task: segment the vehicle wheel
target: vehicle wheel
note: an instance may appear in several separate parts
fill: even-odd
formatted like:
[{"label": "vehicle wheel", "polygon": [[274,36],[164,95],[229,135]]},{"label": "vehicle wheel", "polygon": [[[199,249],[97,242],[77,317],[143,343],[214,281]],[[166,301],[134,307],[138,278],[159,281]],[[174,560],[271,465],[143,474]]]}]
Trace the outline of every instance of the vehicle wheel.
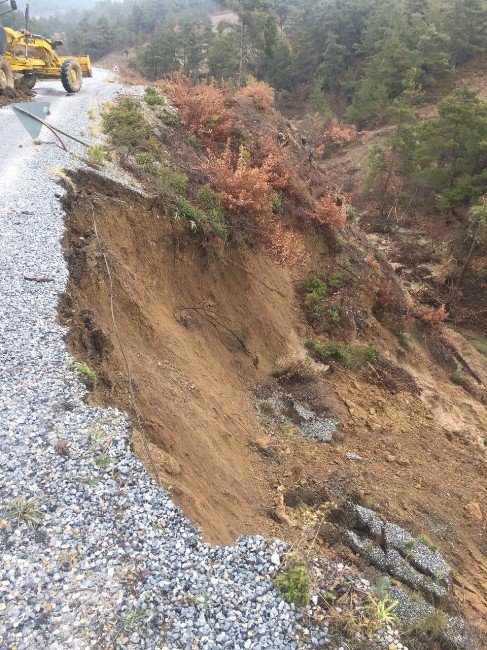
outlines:
[{"label": "vehicle wheel", "polygon": [[29,90],[33,89],[36,83],[37,79],[36,75],[32,73],[27,73],[22,76],[20,80],[20,84],[19,84],[21,89],[29,89]]},{"label": "vehicle wheel", "polygon": [[79,62],[74,59],[68,59],[63,62],[61,70],[61,80],[65,90],[69,93],[76,93],[81,89],[82,83],[82,71]]},{"label": "vehicle wheel", "polygon": [[14,89],[14,79],[12,71],[7,61],[4,57],[0,57],[0,94],[9,89]]}]

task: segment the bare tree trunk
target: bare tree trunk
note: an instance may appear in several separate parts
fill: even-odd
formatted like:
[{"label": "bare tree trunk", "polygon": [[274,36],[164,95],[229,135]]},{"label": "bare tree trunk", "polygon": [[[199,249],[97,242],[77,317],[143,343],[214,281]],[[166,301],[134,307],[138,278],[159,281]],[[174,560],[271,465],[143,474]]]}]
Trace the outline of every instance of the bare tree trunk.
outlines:
[{"label": "bare tree trunk", "polygon": [[242,20],[241,28],[240,41],[239,63],[238,74],[238,86],[242,88],[243,82],[243,77],[244,55],[245,31],[245,26]]},{"label": "bare tree trunk", "polygon": [[457,286],[462,286],[464,282],[470,266],[470,264],[475,254],[477,247],[477,237],[480,227],[480,223],[473,236],[473,240],[468,254],[466,258],[462,268],[457,278]]}]

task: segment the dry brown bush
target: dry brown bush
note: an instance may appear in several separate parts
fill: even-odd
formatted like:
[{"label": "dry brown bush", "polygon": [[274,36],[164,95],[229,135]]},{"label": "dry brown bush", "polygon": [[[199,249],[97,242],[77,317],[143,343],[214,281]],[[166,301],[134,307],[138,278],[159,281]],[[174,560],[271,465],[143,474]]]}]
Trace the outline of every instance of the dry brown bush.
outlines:
[{"label": "dry brown bush", "polygon": [[275,92],[273,88],[264,82],[253,81],[239,90],[238,94],[243,97],[252,99],[256,107],[261,110],[269,110],[273,107],[275,100]]},{"label": "dry brown bush", "polygon": [[328,192],[321,199],[316,208],[314,213],[311,215],[311,219],[318,225],[326,226],[334,230],[339,230],[344,228],[346,224],[347,218],[346,212],[343,206],[337,204],[337,200],[332,193]]},{"label": "dry brown bush", "polygon": [[234,230],[240,233],[253,232],[268,249],[272,258],[279,263],[291,266],[303,266],[307,258],[305,247],[299,235],[278,222],[273,210],[273,201],[276,189],[286,188],[289,179],[285,167],[280,167],[280,160],[276,153],[269,153],[260,164],[253,165],[250,153],[241,145],[238,155],[231,151],[230,144],[222,155],[211,157],[207,167],[213,188],[218,192],[221,203],[226,211]]},{"label": "dry brown bush", "polygon": [[328,141],[335,145],[340,146],[353,142],[356,138],[357,133],[354,125],[341,125],[337,118],[333,118],[330,124],[327,128],[325,134]]},{"label": "dry brown bush", "polygon": [[190,79],[180,74],[175,74],[167,79],[161,81],[157,84],[164,93],[168,95],[172,102],[178,109],[182,125],[188,132],[197,136],[203,143],[212,148],[215,144],[225,142],[232,132],[232,116],[226,105],[226,97],[223,90],[210,83],[195,83]]},{"label": "dry brown bush", "polygon": [[220,156],[212,156],[207,167],[213,187],[218,191],[222,204],[229,214],[240,221],[244,218],[256,222],[272,218],[272,202],[275,192],[271,179],[270,167],[272,162],[268,164],[267,160],[260,166],[252,166],[250,153],[241,145],[238,155],[234,154],[229,146]]},{"label": "dry brown bush", "polygon": [[436,328],[449,317],[449,313],[446,310],[445,304],[441,304],[438,308],[430,310],[420,310],[418,313],[419,318],[427,325],[432,328]]}]

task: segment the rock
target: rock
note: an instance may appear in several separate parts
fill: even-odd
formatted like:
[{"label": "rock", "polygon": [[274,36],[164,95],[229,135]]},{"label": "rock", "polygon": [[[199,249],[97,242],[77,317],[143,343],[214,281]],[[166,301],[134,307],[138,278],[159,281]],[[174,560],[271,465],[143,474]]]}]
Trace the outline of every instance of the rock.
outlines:
[{"label": "rock", "polygon": [[275,566],[279,566],[281,563],[279,554],[275,552],[271,556],[271,561]]},{"label": "rock", "polygon": [[[395,611],[404,628],[408,628],[421,627],[428,618],[439,611],[418,596],[412,597],[406,592],[394,585],[390,589],[390,598],[397,601],[397,605]],[[473,637],[464,620],[459,617],[451,617],[444,613],[445,625],[444,630],[439,630],[439,645],[447,647],[453,647],[459,650],[478,650],[480,646],[477,640]]]},{"label": "rock", "polygon": [[282,504],[278,504],[269,513],[272,519],[273,519],[278,523],[282,525],[287,525],[292,527],[296,526],[296,522],[287,514],[285,506]]},{"label": "rock", "polygon": [[362,540],[355,532],[348,530],[344,532],[343,537],[344,542],[352,548],[356,552],[368,560],[372,564],[384,572],[388,570],[388,565],[385,553],[381,548],[375,545],[369,540]]},{"label": "rock", "polygon": [[423,592],[432,596],[438,600],[444,599],[448,593],[446,588],[418,571],[405,560],[398,551],[391,549],[386,551],[386,559],[388,572],[393,576],[397,578],[407,585],[415,589]]},{"label": "rock", "polygon": [[352,452],[346,452],[345,457],[349,460],[360,462],[364,461],[363,457],[359,456],[359,455]]}]

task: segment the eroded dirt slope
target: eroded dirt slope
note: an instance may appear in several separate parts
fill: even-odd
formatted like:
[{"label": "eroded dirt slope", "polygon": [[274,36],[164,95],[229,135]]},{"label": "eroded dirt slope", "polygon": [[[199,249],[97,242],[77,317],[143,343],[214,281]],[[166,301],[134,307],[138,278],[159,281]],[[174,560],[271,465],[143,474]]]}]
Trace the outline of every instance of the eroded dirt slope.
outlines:
[{"label": "eroded dirt slope", "polygon": [[[143,430],[147,433],[162,485],[170,489],[175,499],[212,542],[226,543],[243,533],[261,533],[286,539],[299,547],[316,540],[315,551],[349,553],[340,543],[340,530],[327,515],[333,505],[349,499],[376,510],[411,531],[430,535],[456,570],[456,604],[469,619],[480,623],[487,616],[487,562],[485,456],[482,435],[487,410],[479,399],[451,383],[452,353],[444,339],[433,337],[419,325],[410,331],[412,346],[403,347],[394,333],[373,314],[374,294],[358,279],[347,277],[338,297],[346,305],[354,304],[366,323],[353,335],[357,343],[377,345],[383,360],[379,365],[354,371],[320,365],[311,374],[278,383],[270,374],[284,357],[304,358],[303,343],[316,335],[304,316],[294,287],[302,272],[275,265],[262,250],[245,246],[228,248],[224,260],[208,254],[181,224],[161,216],[155,203],[95,175],[83,174],[74,179],[77,189],[67,201],[68,223],[65,248],[70,268],[70,286],[61,308],[61,320],[70,327],[69,344],[72,353],[96,371],[97,380],[90,397],[95,403],[114,405],[131,413],[135,448],[151,472],[127,383],[127,372],[119,341],[128,360]],[[308,440],[296,428],[279,425],[269,408],[256,410],[256,396],[268,403],[278,391],[284,392],[318,414],[341,421],[330,445]],[[336,268],[325,240],[303,229],[310,253],[310,267],[326,275]],[[112,270],[116,332],[110,310],[111,289],[103,252]]]}]

